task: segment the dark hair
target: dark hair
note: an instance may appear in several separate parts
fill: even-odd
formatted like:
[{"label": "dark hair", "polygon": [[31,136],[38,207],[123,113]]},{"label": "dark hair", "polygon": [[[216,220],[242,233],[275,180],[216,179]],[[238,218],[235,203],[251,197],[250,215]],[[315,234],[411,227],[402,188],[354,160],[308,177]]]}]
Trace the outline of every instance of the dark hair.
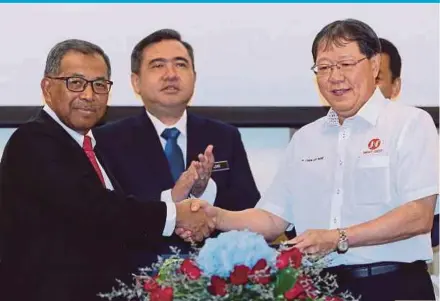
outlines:
[{"label": "dark hair", "polygon": [[187,42],[182,40],[180,33],[178,31],[171,29],[161,29],[154,32],[146,37],[136,44],[132,52],[131,57],[131,69],[132,73],[138,74],[142,63],[143,55],[143,50],[147,47],[153,44],[160,42],[164,40],[174,40],[178,41],[183,44],[187,51],[191,59],[193,67],[193,70],[195,70],[194,55],[194,51],[191,45]]},{"label": "dark hair", "polygon": [[381,47],[381,51],[382,53],[386,53],[389,57],[390,58],[389,67],[391,71],[392,76],[392,80],[393,82],[398,78],[401,76],[401,70],[402,64],[401,57],[397,49],[394,44],[393,45],[390,41],[383,38],[380,38]]},{"label": "dark hair", "polygon": [[316,36],[312,45],[312,53],[314,62],[316,62],[318,46],[322,40],[326,43],[324,50],[332,45],[341,46],[348,42],[357,42],[361,53],[365,55],[368,59],[381,52],[381,45],[378,37],[372,28],[364,22],[354,19],[347,19],[335,21],[325,26]]},{"label": "dark hair", "polygon": [[60,70],[61,62],[63,58],[68,52],[72,51],[81,53],[87,55],[97,54],[102,56],[107,66],[107,74],[110,79],[111,75],[111,67],[109,58],[105,52],[98,46],[92,43],[83,40],[75,39],[70,39],[61,42],[55,45],[50,51],[47,58],[44,73],[45,76],[51,75],[55,75],[59,74]]}]

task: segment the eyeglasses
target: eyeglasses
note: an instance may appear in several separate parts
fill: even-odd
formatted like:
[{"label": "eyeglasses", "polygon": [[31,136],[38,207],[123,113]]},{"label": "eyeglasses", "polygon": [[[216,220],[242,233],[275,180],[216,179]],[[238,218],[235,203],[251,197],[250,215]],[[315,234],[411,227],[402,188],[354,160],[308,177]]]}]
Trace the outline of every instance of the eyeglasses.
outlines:
[{"label": "eyeglasses", "polygon": [[311,70],[317,75],[320,76],[324,76],[328,75],[333,71],[334,67],[336,67],[341,71],[345,73],[352,71],[358,63],[362,62],[364,60],[368,58],[366,57],[365,57],[358,60],[345,60],[338,62],[335,64],[321,64],[312,66]]},{"label": "eyeglasses", "polygon": [[81,77],[51,77],[47,76],[48,78],[57,80],[61,80],[65,81],[66,86],[69,91],[76,92],[83,92],[87,87],[90,82],[93,92],[97,94],[108,94],[113,84],[113,82],[109,80],[101,79],[91,80],[87,80]]}]

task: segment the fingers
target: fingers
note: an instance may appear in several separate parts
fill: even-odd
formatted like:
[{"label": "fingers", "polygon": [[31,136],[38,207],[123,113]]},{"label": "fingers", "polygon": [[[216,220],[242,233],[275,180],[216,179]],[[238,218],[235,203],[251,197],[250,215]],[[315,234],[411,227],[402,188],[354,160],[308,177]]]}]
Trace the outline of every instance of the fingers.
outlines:
[{"label": "fingers", "polygon": [[203,239],[204,239],[210,236],[211,232],[209,226],[206,224],[202,229]]},{"label": "fingers", "polygon": [[312,241],[308,240],[304,240],[300,242],[295,245],[295,248],[297,248],[302,252],[304,252],[304,250],[314,245]]},{"label": "fingers", "polygon": [[202,179],[209,177],[214,163],[213,147],[212,145],[208,145],[208,146],[205,150],[204,154],[199,154],[198,157],[200,165],[200,167],[199,172],[203,172],[204,173],[202,177]]},{"label": "fingers", "polygon": [[306,235],[306,232],[302,234],[297,236],[292,239],[287,241],[286,244],[292,245],[296,245],[304,240]]},{"label": "fingers", "polygon": [[190,203],[190,207],[192,212],[196,212],[203,208],[204,211],[208,210],[206,208],[210,206],[206,201],[199,199],[188,199],[188,200]]},{"label": "fingers", "polygon": [[186,231],[182,228],[176,228],[175,232],[176,234],[176,235],[180,236]]},{"label": "fingers", "polygon": [[186,241],[189,241],[191,239],[192,233],[192,232],[183,228],[177,228],[175,231],[176,235],[177,235],[181,238]]},{"label": "fingers", "polygon": [[216,226],[215,219],[208,219],[208,224],[207,222],[210,232],[213,232],[216,228]]},{"label": "fingers", "polygon": [[301,251],[305,254],[310,255],[314,255],[319,254],[319,250],[318,247],[314,246],[306,248]]},{"label": "fingers", "polygon": [[205,233],[206,229],[205,231],[202,227],[199,231],[195,232],[193,232],[193,235],[191,237],[194,241],[199,242],[203,241],[205,237]]},{"label": "fingers", "polygon": [[208,146],[205,151],[204,155],[206,159],[208,164],[211,165],[213,165],[215,160],[214,161],[213,149],[213,145],[208,145]]},{"label": "fingers", "polygon": [[335,248],[335,241],[337,241],[338,235],[334,230],[327,230],[318,229],[314,230],[308,230],[303,233],[295,238],[287,242],[295,245],[294,247],[298,248],[302,252],[309,255],[318,255],[327,254],[333,252]]},{"label": "fingers", "polygon": [[196,201],[192,201],[191,204],[191,210],[192,212],[196,212],[200,210],[199,209],[201,208],[201,203]]},{"label": "fingers", "polygon": [[302,252],[311,246],[312,246],[313,242],[308,232],[306,231],[300,235],[286,242],[289,244],[293,245],[293,248],[297,248]]},{"label": "fingers", "polygon": [[199,174],[198,169],[200,169],[200,162],[192,161],[188,169],[184,173],[190,180],[194,180],[193,181],[191,185],[197,180],[199,179]]}]

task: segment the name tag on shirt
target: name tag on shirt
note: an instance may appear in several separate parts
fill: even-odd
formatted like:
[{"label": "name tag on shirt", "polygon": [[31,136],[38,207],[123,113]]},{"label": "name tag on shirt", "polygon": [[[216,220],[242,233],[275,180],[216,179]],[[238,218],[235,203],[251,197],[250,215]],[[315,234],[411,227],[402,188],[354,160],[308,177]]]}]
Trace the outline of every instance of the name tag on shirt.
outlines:
[{"label": "name tag on shirt", "polygon": [[214,162],[213,169],[212,167],[212,172],[223,171],[231,169],[229,167],[228,161],[217,161],[219,162]]}]

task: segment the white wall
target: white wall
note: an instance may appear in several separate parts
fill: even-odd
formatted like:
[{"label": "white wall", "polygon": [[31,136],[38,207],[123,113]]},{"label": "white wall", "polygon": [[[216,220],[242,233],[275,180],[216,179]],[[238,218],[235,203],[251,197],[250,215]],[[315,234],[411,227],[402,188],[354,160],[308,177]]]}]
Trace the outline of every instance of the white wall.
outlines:
[{"label": "white wall", "polygon": [[39,85],[48,51],[55,43],[68,38],[81,38],[99,44],[110,56],[113,65],[115,85],[112,94],[111,105],[139,105],[140,101],[134,97],[129,82],[129,57],[135,43],[155,30],[166,27],[175,28],[194,46],[198,73],[197,89],[193,104],[205,106],[307,106],[320,105],[310,68],[312,64],[311,49],[313,38],[324,25],[339,18],[357,18],[369,23],[378,34],[393,41],[399,49],[403,58],[403,101],[419,106],[438,106],[439,59],[439,17],[438,4],[398,4],[4,4],[0,5],[0,34],[2,41],[0,52],[0,105],[41,105]]}]

